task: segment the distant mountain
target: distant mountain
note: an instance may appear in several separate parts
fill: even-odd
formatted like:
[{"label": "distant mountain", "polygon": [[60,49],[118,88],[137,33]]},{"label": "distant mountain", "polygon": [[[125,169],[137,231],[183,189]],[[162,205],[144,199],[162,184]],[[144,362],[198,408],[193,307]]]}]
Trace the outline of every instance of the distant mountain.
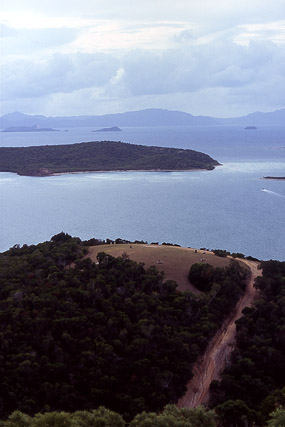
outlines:
[{"label": "distant mountain", "polygon": [[202,125],[215,125],[219,124],[217,120],[213,118],[204,116],[192,116],[191,114],[177,111],[172,111],[160,109],[147,109],[145,110],[114,114],[108,114],[100,116],[82,116],[60,117],[47,117],[39,115],[30,116],[18,112],[12,113],[2,116],[0,120],[1,128],[6,128],[12,126],[31,126],[36,124],[41,127],[113,127],[115,123],[116,126],[125,127],[163,126],[179,126]]},{"label": "distant mountain", "polygon": [[217,119],[222,125],[231,125],[252,126],[265,126],[269,125],[273,126],[277,125],[278,126],[285,126],[285,109],[281,109],[273,112],[263,113],[265,112],[255,112],[245,116],[233,118]]},{"label": "distant mountain", "polygon": [[188,113],[177,111],[173,111],[162,109],[147,109],[143,110],[115,114],[60,117],[46,117],[42,115],[28,115],[18,112],[10,113],[5,115],[0,118],[1,129],[14,126],[31,126],[36,125],[40,127],[55,127],[59,128],[84,127],[113,127],[115,123],[116,126],[125,127],[166,126],[183,126],[206,125],[222,125],[253,126],[276,125],[285,125],[285,109],[267,113],[258,112],[252,113],[246,116],[233,118],[216,118],[205,116],[194,116]]}]

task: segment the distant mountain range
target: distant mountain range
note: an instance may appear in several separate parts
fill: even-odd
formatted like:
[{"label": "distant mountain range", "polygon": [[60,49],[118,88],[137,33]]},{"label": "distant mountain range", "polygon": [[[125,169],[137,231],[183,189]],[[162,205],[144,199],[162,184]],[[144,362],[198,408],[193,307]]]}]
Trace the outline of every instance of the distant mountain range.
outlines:
[{"label": "distant mountain range", "polygon": [[285,126],[285,109],[283,109],[268,113],[256,112],[245,116],[233,118],[217,118],[206,116],[194,116],[188,113],[177,111],[173,111],[162,109],[144,109],[146,110],[135,111],[115,114],[56,117],[48,117],[41,115],[27,115],[19,112],[15,112],[4,115],[0,118],[0,125],[1,129],[13,126],[31,126],[60,128],[83,127],[110,127],[114,126],[129,127],[162,126],[181,126],[204,125],[226,125],[249,126],[257,126],[272,125]]}]

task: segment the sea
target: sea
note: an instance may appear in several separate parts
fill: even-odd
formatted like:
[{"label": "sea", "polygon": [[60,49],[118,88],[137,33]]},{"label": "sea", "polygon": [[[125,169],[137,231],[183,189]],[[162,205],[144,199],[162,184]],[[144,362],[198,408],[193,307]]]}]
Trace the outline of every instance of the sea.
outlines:
[{"label": "sea", "polygon": [[222,164],[211,171],[165,172],[112,172],[68,174],[48,177],[25,177],[10,173],[0,173],[0,251],[4,251],[17,244],[35,244],[48,240],[54,235],[62,231],[82,239],[99,238],[138,240],[153,242],[178,244],[185,247],[216,249],[224,249],[230,252],[238,252],[264,260],[285,260],[285,181],[265,180],[263,176],[285,176],[285,126],[259,127],[255,130],[246,130],[241,126],[193,126],[189,127],[124,127],[121,132],[92,133],[93,128],[78,128],[62,129],[58,132],[12,133],[0,133],[0,147],[7,147],[64,144],[103,140],[122,141],[136,144],[193,149],[208,154]]}]

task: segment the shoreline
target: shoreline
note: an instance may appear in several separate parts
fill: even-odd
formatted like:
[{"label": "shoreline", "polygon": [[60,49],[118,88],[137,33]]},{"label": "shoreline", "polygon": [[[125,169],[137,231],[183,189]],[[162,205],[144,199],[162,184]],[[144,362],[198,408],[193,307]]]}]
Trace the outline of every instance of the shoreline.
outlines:
[{"label": "shoreline", "polygon": [[102,170],[79,171],[63,172],[55,172],[50,174],[40,175],[36,175],[39,177],[50,176],[57,176],[71,174],[95,173],[126,172],[189,172],[206,171],[210,171],[214,170],[216,166],[222,166],[222,164],[218,165],[217,165],[212,169],[199,168],[191,169],[124,169]]},{"label": "shoreline", "polygon": [[100,170],[74,171],[58,172],[52,172],[24,174],[20,173],[16,171],[8,171],[0,170],[0,173],[8,173],[15,174],[19,176],[33,177],[37,178],[46,177],[66,175],[73,174],[89,174],[102,173],[125,172],[180,172],[195,172],[202,171],[206,172],[206,171],[210,172],[214,170],[217,166],[223,166],[223,164],[219,164],[210,169],[203,168],[181,169],[122,169]]}]

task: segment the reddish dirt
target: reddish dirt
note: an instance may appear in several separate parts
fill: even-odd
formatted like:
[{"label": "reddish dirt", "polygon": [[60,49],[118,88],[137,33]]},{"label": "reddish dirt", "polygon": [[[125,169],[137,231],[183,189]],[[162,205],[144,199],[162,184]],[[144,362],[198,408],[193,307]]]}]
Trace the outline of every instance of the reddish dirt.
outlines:
[{"label": "reddish dirt", "polygon": [[216,334],[211,341],[204,355],[200,357],[194,365],[193,370],[194,376],[187,386],[187,390],[184,396],[180,398],[177,404],[179,408],[187,407],[188,408],[193,408],[207,403],[209,396],[209,390],[212,380],[218,380],[229,359],[230,354],[233,350],[235,346],[236,327],[235,323],[242,315],[242,311],[246,306],[251,306],[257,295],[257,290],[253,287],[255,278],[262,274],[258,267],[258,263],[253,261],[243,260],[244,263],[249,266],[251,273],[244,295],[240,299],[234,311],[224,323],[222,328]]}]

